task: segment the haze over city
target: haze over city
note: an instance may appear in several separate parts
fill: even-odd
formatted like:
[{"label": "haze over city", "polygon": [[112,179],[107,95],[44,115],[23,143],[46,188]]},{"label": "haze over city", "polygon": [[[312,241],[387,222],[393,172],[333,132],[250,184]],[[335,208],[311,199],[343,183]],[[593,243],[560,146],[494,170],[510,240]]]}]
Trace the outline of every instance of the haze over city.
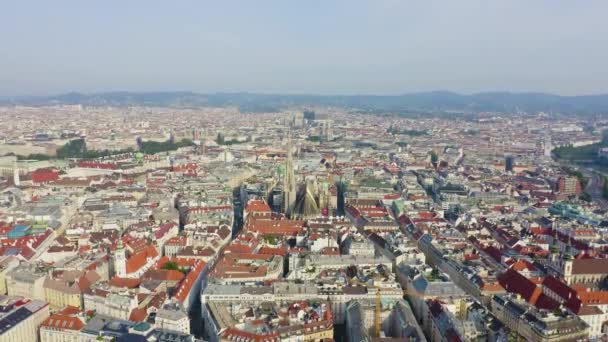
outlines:
[{"label": "haze over city", "polygon": [[604,18],[608,5],[605,1],[459,1],[276,1],[119,1],[89,2],[64,0],[49,2],[23,1],[4,2],[0,15],[0,96],[49,95],[67,92],[142,91],[249,92],[291,94],[398,94],[423,91],[447,90],[465,93],[490,91],[545,92],[567,95],[607,93],[608,26]]}]

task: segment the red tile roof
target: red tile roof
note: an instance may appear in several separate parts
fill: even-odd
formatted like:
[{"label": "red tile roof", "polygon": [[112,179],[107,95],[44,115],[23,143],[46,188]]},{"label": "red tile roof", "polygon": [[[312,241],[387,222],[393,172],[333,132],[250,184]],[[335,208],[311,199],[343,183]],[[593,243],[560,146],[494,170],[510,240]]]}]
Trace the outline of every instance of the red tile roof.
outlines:
[{"label": "red tile roof", "polygon": [[551,291],[557,295],[564,300],[564,304],[573,312],[577,313],[581,307],[582,303],[577,293],[574,289],[558,279],[552,276],[548,276],[543,280],[542,284],[545,288]]},{"label": "red tile roof", "polygon": [[161,224],[157,230],[154,233],[156,239],[160,239],[161,238],[171,230],[172,228],[177,227],[177,224],[173,223],[168,223],[164,224]]},{"label": "red tile roof", "polygon": [[325,247],[321,250],[321,254],[326,255],[340,255],[340,252],[338,248],[334,247]]},{"label": "red tile roof", "polygon": [[55,170],[45,169],[41,169],[33,172],[31,176],[33,182],[36,183],[45,183],[58,180],[59,178],[59,171]]},{"label": "red tile roof", "polygon": [[536,283],[513,269],[509,269],[498,277],[500,285],[504,287],[507,292],[518,294],[530,304],[535,306],[540,309],[554,310],[555,308],[559,307],[559,303],[544,294],[541,287]]},{"label": "red tile roof", "polygon": [[533,264],[526,260],[518,260],[510,266],[510,268],[516,271],[520,272],[526,270],[532,271],[536,271],[537,269]]},{"label": "red tile roof", "polygon": [[608,259],[576,259],[572,261],[572,274],[608,274]]},{"label": "red tile roof", "polygon": [[498,262],[501,262],[502,254],[496,247],[492,246],[489,246],[483,249],[488,255]]}]

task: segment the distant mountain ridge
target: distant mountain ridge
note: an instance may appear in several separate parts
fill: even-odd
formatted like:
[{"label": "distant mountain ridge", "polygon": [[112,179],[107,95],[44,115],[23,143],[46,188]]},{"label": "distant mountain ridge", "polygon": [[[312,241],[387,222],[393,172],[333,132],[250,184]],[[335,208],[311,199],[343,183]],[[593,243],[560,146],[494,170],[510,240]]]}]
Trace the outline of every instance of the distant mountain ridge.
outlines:
[{"label": "distant mountain ridge", "polygon": [[608,114],[608,94],[568,96],[540,93],[485,92],[472,94],[462,94],[446,91],[421,92],[398,95],[295,95],[244,93],[225,93],[203,94],[185,91],[183,92],[109,92],[89,94],[74,92],[51,96],[32,96],[0,97],[0,104],[31,105],[76,104],[95,106],[127,106],[134,105],[168,107],[227,106],[237,106],[244,111],[274,111],[295,106],[338,106],[367,111],[406,112],[410,111],[437,112],[455,111],[472,112],[486,111],[509,112],[516,112],[520,111],[532,113],[541,111],[568,114]]}]

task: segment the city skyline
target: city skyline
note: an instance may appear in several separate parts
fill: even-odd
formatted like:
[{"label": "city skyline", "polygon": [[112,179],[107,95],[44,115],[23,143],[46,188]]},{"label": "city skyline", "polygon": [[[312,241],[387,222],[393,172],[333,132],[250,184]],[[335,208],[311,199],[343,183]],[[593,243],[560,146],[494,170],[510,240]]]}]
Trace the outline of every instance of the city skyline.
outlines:
[{"label": "city skyline", "polygon": [[608,341],[608,82],[607,1],[525,0],[355,0],[91,1],[59,0],[47,3],[25,0],[5,3],[0,12],[0,336],[0,341],[283,342],[481,342],[526,341],[541,342]]}]

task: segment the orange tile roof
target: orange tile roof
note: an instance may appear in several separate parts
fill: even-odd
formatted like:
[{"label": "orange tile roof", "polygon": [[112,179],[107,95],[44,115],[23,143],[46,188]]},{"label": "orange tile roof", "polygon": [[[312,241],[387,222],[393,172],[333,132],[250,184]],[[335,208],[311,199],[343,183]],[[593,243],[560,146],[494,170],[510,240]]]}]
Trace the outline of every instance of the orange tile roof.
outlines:
[{"label": "orange tile roof", "polygon": [[202,261],[198,260],[190,271],[178,286],[176,289],[174,298],[183,303],[187,299],[189,294],[197,279],[200,274],[204,269],[206,265],[206,263]]},{"label": "orange tile roof", "polygon": [[247,212],[271,212],[271,209],[267,203],[261,200],[250,200],[247,204],[245,208],[246,213]]},{"label": "orange tile roof", "polygon": [[608,291],[592,291],[584,290],[582,291],[577,291],[578,296],[583,304],[595,305],[604,304],[608,304]]},{"label": "orange tile roof", "polygon": [[266,275],[268,270],[267,265],[258,265],[258,261],[270,262],[276,255],[249,254],[235,253],[227,253],[219,260],[212,271],[211,276],[219,278],[229,278],[252,277],[261,277]]},{"label": "orange tile roof", "polygon": [[263,247],[258,250],[258,254],[265,255],[275,255],[286,256],[287,254],[287,248],[285,247],[280,247],[276,248],[270,247]]},{"label": "orange tile roof", "polygon": [[230,252],[235,253],[253,253],[253,252],[258,245],[258,241],[256,240],[251,240],[247,241],[242,239],[236,239],[238,240],[233,240],[225,249],[226,253]]},{"label": "orange tile roof", "polygon": [[64,309],[57,313],[60,313],[66,315],[74,315],[80,312],[80,308],[73,306],[66,306]]},{"label": "orange tile roof", "polygon": [[170,259],[170,261],[175,263],[179,265],[177,266],[184,267],[192,267],[196,264],[197,260],[198,259],[192,258],[178,257],[174,257]]},{"label": "orange tile roof", "polygon": [[125,243],[126,247],[130,248],[133,252],[134,253],[138,253],[146,249],[147,245],[146,240],[144,239],[133,239],[135,240],[126,241]]},{"label": "orange tile roof", "polygon": [[187,238],[182,236],[176,236],[178,237],[173,237],[168,240],[165,244],[165,245],[176,246],[186,246],[187,244]]},{"label": "orange tile roof", "polygon": [[131,311],[129,318],[130,321],[139,322],[143,322],[147,316],[147,310],[144,308],[136,308]]},{"label": "orange tile roof", "polygon": [[482,291],[489,292],[501,292],[505,291],[503,287],[498,283],[485,283],[481,288]]},{"label": "orange tile roof", "polygon": [[144,276],[144,278],[151,279],[166,281],[175,281],[175,282],[179,281],[184,277],[183,273],[177,270],[168,270],[161,269],[157,270],[151,270],[147,272]]},{"label": "orange tile roof", "polygon": [[132,289],[134,288],[138,288],[141,283],[141,279],[137,278],[125,278],[113,277],[109,282],[110,285],[114,287],[123,288],[128,288]]},{"label": "orange tile roof", "polygon": [[127,260],[126,265],[126,269],[127,273],[132,273],[136,272],[144,266],[147,262],[147,258],[154,258],[158,256],[158,252],[154,246],[148,245],[145,249],[140,252],[133,255]]},{"label": "orange tile roof", "polygon": [[256,232],[263,235],[271,234],[280,235],[287,235],[292,236],[298,234],[304,230],[304,221],[288,220],[274,220],[250,218],[245,226],[245,231]]},{"label": "orange tile roof", "polygon": [[55,330],[56,329],[63,330],[80,331],[85,327],[85,323],[81,319],[76,316],[63,313],[57,313],[52,315],[42,322],[41,327],[43,327]]},{"label": "orange tile roof", "polygon": [[161,269],[166,263],[170,261],[170,258],[167,256],[162,256],[152,267],[152,269]]},{"label": "orange tile roof", "polygon": [[198,259],[192,258],[178,257],[174,257],[170,258],[166,256],[163,256],[153,265],[151,269],[156,269],[154,270],[162,269],[162,268],[166,263],[171,262],[176,264],[180,267],[188,268],[194,266],[197,260]]}]

